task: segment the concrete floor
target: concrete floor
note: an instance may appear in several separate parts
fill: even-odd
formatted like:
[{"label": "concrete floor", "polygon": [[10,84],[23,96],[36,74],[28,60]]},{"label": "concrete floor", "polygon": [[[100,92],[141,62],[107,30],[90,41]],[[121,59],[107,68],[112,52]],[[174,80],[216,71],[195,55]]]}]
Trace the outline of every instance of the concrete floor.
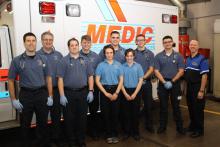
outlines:
[{"label": "concrete floor", "polygon": [[[144,130],[143,120],[142,118],[140,128],[141,136],[141,140],[137,142],[131,138],[125,141],[121,141],[117,144],[111,145],[106,144],[104,139],[102,139],[95,141],[88,137],[86,142],[88,147],[144,147],[181,147],[219,147],[220,145],[220,103],[208,100],[206,104],[205,121],[205,132],[204,136],[199,138],[193,139],[189,137],[189,133],[184,136],[177,134],[175,128],[175,124],[172,117],[172,110],[169,111],[169,122],[167,128],[167,132],[164,134],[151,134]],[[12,129],[0,131],[0,147],[16,147],[19,141],[19,137],[18,128],[14,128],[16,129]],[[183,100],[181,103],[181,108],[184,121],[184,126],[187,127],[189,122],[188,111]],[[159,112],[158,103],[156,103],[154,111],[155,116],[154,120],[155,124],[155,130],[158,126],[158,122]]]}]

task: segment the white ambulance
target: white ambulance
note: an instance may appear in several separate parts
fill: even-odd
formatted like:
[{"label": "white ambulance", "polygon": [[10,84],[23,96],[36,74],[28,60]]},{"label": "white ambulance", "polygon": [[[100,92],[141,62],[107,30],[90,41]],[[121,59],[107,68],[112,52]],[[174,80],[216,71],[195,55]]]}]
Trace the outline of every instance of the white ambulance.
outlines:
[{"label": "white ambulance", "polygon": [[[41,46],[40,36],[43,31],[51,31],[55,36],[54,47],[64,55],[66,55],[68,51],[67,46],[67,40],[73,37],[79,39],[82,35],[87,34],[91,35],[93,45],[92,50],[98,53],[105,44],[109,43],[109,38],[111,31],[116,30],[121,33],[121,45],[126,48],[130,47],[135,49],[135,36],[141,33],[146,36],[146,47],[154,52],[155,54],[162,50],[162,38],[166,35],[170,35],[174,38],[174,42],[178,43],[178,8],[174,6],[163,5],[146,2],[131,0],[10,0],[2,0],[0,4],[0,129],[3,129],[18,126],[16,111],[12,107],[8,90],[7,77],[9,65],[12,58],[24,52],[22,36],[27,32],[33,32],[38,38],[37,48],[39,49]],[[156,98],[156,87],[154,86],[154,92],[153,97]]]}]

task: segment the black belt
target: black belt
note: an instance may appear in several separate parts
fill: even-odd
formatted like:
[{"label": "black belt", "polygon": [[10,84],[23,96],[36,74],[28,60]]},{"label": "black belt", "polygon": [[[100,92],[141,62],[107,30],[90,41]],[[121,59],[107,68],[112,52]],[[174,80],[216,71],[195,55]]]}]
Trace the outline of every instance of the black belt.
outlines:
[{"label": "black belt", "polygon": [[81,88],[76,88],[64,87],[64,90],[75,91],[75,92],[84,90],[88,88],[88,86],[85,86]]},{"label": "black belt", "polygon": [[106,89],[112,89],[117,88],[118,85],[104,85],[102,86]]},{"label": "black belt", "polygon": [[46,86],[41,86],[43,87],[30,88],[25,87],[21,87],[22,90],[30,91],[34,92],[33,91],[43,90],[41,89],[46,89]]}]

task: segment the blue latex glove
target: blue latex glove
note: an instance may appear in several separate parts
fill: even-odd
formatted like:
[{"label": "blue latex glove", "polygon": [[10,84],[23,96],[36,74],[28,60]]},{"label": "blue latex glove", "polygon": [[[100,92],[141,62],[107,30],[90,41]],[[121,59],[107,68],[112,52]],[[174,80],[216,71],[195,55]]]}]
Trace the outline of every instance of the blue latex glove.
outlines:
[{"label": "blue latex glove", "polygon": [[173,88],[171,87],[173,86],[171,81],[166,81],[164,84],[165,89],[169,90],[169,89]]},{"label": "blue latex glove", "polygon": [[53,100],[52,96],[49,96],[47,102],[47,106],[52,106],[53,104]]},{"label": "blue latex glove", "polygon": [[93,93],[94,92],[90,91],[87,96],[87,100],[90,104],[92,102],[94,98]]},{"label": "blue latex glove", "polygon": [[61,105],[66,106],[67,102],[68,103],[67,99],[65,95],[61,96],[60,97],[60,103]]},{"label": "blue latex glove", "polygon": [[12,100],[12,104],[14,108],[20,112],[22,112],[23,106],[20,102],[19,100]]}]

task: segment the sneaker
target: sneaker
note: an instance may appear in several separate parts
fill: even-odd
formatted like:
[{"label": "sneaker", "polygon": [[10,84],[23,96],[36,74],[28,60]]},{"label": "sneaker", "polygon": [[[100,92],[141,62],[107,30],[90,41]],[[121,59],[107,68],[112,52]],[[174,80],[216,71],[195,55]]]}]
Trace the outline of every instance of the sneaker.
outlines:
[{"label": "sneaker", "polygon": [[106,139],[106,141],[108,144],[112,144],[113,142],[113,138],[110,137]]},{"label": "sneaker", "polygon": [[116,143],[120,142],[119,141],[118,137],[112,137],[112,143],[116,144]]}]

